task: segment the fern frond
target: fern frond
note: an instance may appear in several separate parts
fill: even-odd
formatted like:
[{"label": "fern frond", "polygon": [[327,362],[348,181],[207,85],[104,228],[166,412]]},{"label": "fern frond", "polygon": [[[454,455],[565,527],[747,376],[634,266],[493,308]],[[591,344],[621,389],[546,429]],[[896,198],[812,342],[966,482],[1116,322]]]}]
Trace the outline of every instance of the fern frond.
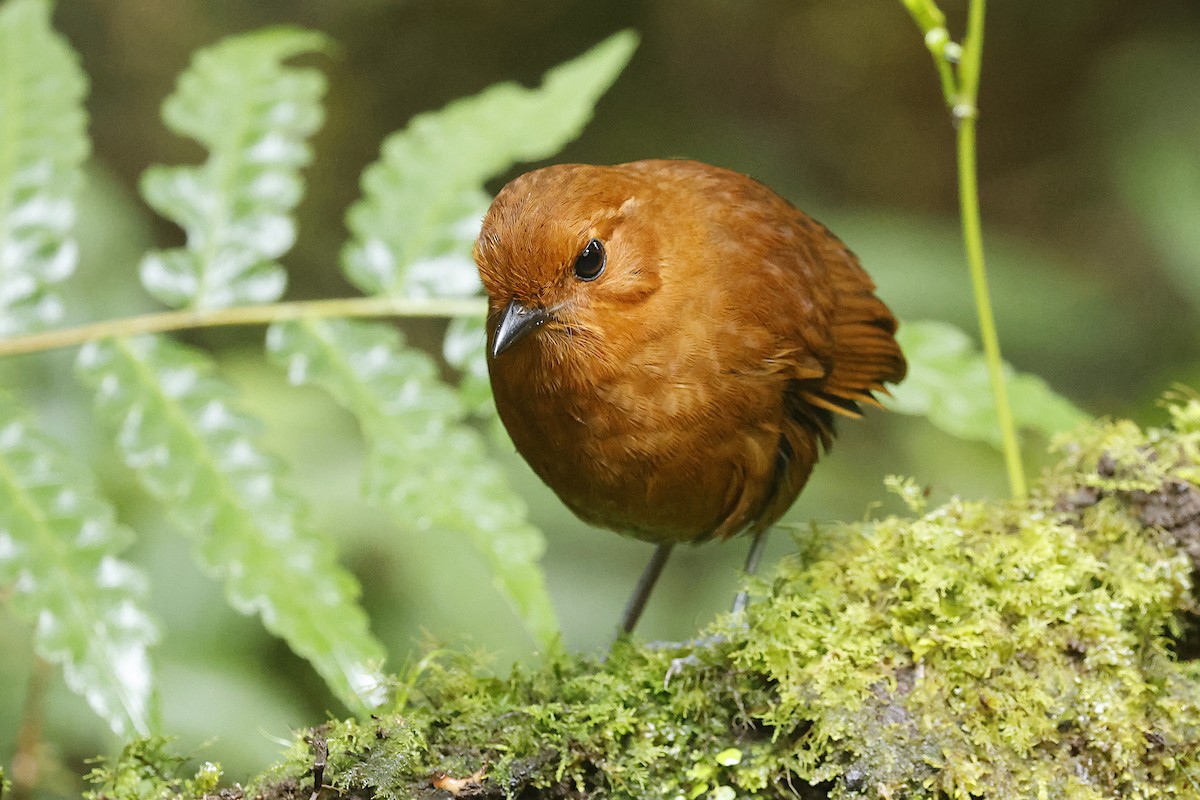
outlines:
[{"label": "fern frond", "polygon": [[367,294],[386,294],[410,297],[476,293],[480,287],[469,252],[489,200],[482,183],[518,162],[548,157],[576,136],[591,117],[594,105],[628,62],[638,38],[627,31],[615,34],[578,57],[548,71],[540,89],[526,89],[512,83],[499,83],[475,96],[455,101],[441,110],[416,116],[405,129],[390,136],[384,143],[380,159],[365,170],[362,177],[363,198],[350,209],[346,221],[354,237],[343,252],[343,268],[350,280]]},{"label": "fern frond", "polygon": [[116,523],[113,509],[101,496],[91,473],[41,430],[10,397],[0,394],[0,584],[12,588],[12,608],[35,625],[35,648],[43,658],[62,665],[66,681],[119,736],[146,735],[154,728],[152,708],[153,677],[147,648],[157,640],[157,629],[143,608],[146,591],[146,579],[135,567],[117,557],[132,541],[132,533]]},{"label": "fern frond", "polygon": [[11,0],[0,7],[0,336],[9,336],[56,321],[62,317],[62,303],[49,287],[67,278],[75,269],[79,249],[70,234],[75,220],[75,198],[81,182],[81,167],[89,152],[83,101],[88,86],[73,49],[50,26],[51,4],[45,0]]},{"label": "fern frond", "polygon": [[[346,220],[354,236],[343,252],[343,268],[350,279],[366,293],[414,297],[476,294],[481,289],[469,252],[488,198],[482,183],[517,162],[550,156],[581,131],[600,95],[611,85],[634,51],[636,35],[622,31],[577,58],[549,71],[538,90],[504,82],[432,113],[422,114],[385,141],[380,159],[362,174],[363,198],[351,208]],[[386,326],[307,320],[272,327],[268,346],[295,381],[321,384],[359,418],[372,451],[365,483],[368,497],[392,509],[406,524],[435,525],[465,532],[490,566],[496,586],[511,602],[533,636],[548,648],[556,640],[558,627],[537,561],[544,547],[543,535],[527,521],[524,505],[508,486],[500,470],[486,459],[482,436],[462,422],[467,413],[458,397],[439,380],[429,357],[404,348],[398,333]],[[466,329],[455,354],[461,364],[476,364],[482,347]],[[481,407],[488,390],[476,374],[470,386],[472,408]]]},{"label": "fern frond", "polygon": [[304,193],[299,170],[310,162],[311,152],[307,139],[322,125],[325,78],[317,70],[282,66],[285,59],[324,48],[327,40],[320,33],[294,28],[274,28],[230,38],[197,53],[162,110],[169,129],[199,141],[210,153],[204,165],[181,167],[152,166],[143,174],[142,193],[155,210],[179,224],[187,232],[187,247],[150,252],[141,263],[141,277],[146,289],[169,306],[222,307],[241,303],[274,301],[283,294],[286,277],[276,260],[293,246],[297,230],[291,213]]},{"label": "fern frond", "polygon": [[233,389],[214,374],[211,362],[198,353],[166,339],[145,337],[92,343],[82,348],[77,365],[82,378],[95,389],[98,413],[116,429],[119,452],[149,491],[165,504],[178,524],[197,538],[200,560],[207,570],[224,579],[229,600],[243,614],[259,614],[267,629],[284,639],[294,651],[311,662],[339,698],[355,709],[374,707],[383,700],[380,669],[385,651],[369,631],[366,617],[357,603],[358,584],[338,562],[328,539],[309,530],[303,505],[283,484],[282,466],[255,443],[256,422],[236,409]]},{"label": "fern frond", "polygon": [[497,589],[510,601],[525,626],[541,645],[552,648],[559,630],[538,563],[544,548],[543,534],[527,522],[525,504],[511,491],[499,467],[488,458],[481,434],[461,423],[466,412],[457,395],[440,381],[435,363],[425,354],[404,346],[399,332],[386,324],[339,320],[308,320],[274,325],[268,332],[268,347],[274,358],[284,365],[293,384],[319,384],[360,420],[370,452],[364,490],[369,500],[390,510],[403,525],[420,528],[433,526],[464,532],[487,562]]}]

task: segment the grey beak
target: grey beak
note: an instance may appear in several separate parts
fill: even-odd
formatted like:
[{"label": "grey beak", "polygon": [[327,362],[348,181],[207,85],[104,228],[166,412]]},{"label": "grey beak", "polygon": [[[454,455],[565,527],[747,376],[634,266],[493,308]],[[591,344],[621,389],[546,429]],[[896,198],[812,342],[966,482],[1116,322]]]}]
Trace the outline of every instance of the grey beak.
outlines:
[{"label": "grey beak", "polygon": [[549,319],[549,313],[543,308],[530,308],[513,299],[500,314],[491,345],[490,351],[492,358],[496,358],[513,345],[530,334]]}]

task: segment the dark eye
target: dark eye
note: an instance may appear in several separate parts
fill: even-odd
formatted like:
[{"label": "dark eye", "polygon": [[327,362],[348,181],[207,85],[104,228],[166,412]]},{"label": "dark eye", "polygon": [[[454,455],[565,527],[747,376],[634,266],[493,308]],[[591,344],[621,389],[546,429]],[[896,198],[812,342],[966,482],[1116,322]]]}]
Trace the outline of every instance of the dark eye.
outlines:
[{"label": "dark eye", "polygon": [[578,279],[585,281],[592,281],[599,277],[604,270],[606,262],[606,256],[603,244],[598,239],[592,239],[579,254],[574,264],[574,273]]}]

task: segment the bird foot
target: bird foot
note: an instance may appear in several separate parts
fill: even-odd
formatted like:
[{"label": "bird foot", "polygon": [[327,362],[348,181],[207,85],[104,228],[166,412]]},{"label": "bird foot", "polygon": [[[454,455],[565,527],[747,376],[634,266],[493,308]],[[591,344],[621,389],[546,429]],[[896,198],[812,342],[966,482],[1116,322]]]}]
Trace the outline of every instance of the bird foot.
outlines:
[{"label": "bird foot", "polygon": [[682,674],[686,668],[702,666],[702,662],[693,654],[689,654],[688,656],[672,659],[668,669],[664,675],[663,684],[664,691],[669,688],[670,681],[676,676]]},{"label": "bird foot", "polygon": [[697,651],[713,649],[729,641],[728,637],[723,635],[715,635],[683,642],[650,642],[645,645],[646,649],[655,650],[689,650],[689,654],[672,659],[664,676],[663,688],[667,690],[672,679],[682,674],[687,670],[701,667],[705,665],[705,661],[698,655]]}]

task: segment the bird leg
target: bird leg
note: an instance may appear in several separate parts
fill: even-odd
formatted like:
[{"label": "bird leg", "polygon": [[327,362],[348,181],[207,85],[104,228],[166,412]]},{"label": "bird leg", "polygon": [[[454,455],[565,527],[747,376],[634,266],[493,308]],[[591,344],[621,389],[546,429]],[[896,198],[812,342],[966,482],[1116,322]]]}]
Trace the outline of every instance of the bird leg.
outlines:
[{"label": "bird leg", "polygon": [[[764,528],[755,533],[743,570],[744,576],[750,576],[755,574],[766,543],[768,530]],[[735,597],[732,609],[733,616],[739,616],[743,614],[748,603],[748,591],[743,587]]]},{"label": "bird leg", "polygon": [[[749,576],[755,573],[764,550],[767,537],[767,529],[762,529],[755,534],[744,565],[744,575]],[[672,678],[680,674],[687,668],[700,666],[701,662],[694,652],[686,656],[672,659],[664,678],[664,689],[667,688]],[[734,598],[732,613],[735,618],[744,614],[748,601],[748,592],[743,587]],[[698,640],[690,644],[694,647],[709,646],[728,641],[726,636],[720,635]]]},{"label": "bird leg", "polygon": [[673,547],[673,543],[664,543],[657,546],[651,559],[645,568],[635,587],[633,592],[626,604],[618,631],[618,636],[630,634],[638,622],[647,601],[669,557]]}]

